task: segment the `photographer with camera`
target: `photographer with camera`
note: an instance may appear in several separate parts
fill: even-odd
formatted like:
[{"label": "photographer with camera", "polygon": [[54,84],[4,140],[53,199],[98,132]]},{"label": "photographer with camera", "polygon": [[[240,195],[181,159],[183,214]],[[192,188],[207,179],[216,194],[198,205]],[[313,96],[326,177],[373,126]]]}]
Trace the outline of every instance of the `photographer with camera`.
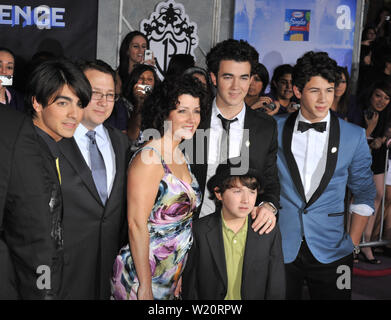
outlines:
[{"label": "photographer with camera", "polygon": [[300,106],[298,99],[294,95],[292,87],[292,75],[293,67],[288,64],[283,64],[275,68],[271,82],[270,87],[271,91],[267,96],[271,98],[275,107],[273,114],[278,114],[291,113],[297,111]]},{"label": "photographer with camera", "polygon": [[[390,126],[391,114],[391,83],[387,81],[382,81],[374,84],[358,99],[362,112],[361,126],[365,128],[368,142],[371,150],[372,158],[372,164],[371,168],[373,172],[376,189],[375,208],[375,214],[369,218],[367,225],[364,231],[364,241],[371,241],[372,234],[376,217],[379,213],[380,205],[383,197],[384,189],[385,168],[386,154],[386,129]],[[363,260],[372,264],[378,264],[382,262],[374,257],[371,247],[362,247],[360,253]]]},{"label": "photographer with camera", "polygon": [[278,107],[274,104],[273,99],[264,95],[267,86],[269,82],[269,74],[265,66],[261,63],[257,63],[253,71],[253,77],[250,84],[248,92],[244,100],[246,104],[254,110],[261,112],[264,112],[270,115],[275,115],[278,111]]},{"label": "photographer with camera", "polygon": [[132,148],[138,148],[138,146],[144,142],[140,129],[141,123],[141,112],[145,99],[152,91],[157,82],[160,81],[157,75],[154,67],[144,64],[136,65],[124,83],[122,90],[124,99],[125,98],[129,116],[127,132],[129,138],[132,142]]}]

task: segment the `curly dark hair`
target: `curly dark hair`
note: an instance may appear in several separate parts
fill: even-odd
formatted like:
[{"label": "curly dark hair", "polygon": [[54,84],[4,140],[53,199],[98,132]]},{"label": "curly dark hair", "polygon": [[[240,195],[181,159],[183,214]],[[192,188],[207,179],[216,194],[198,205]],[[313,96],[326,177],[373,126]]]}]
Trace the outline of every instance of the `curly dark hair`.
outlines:
[{"label": "curly dark hair", "polygon": [[336,61],[329,57],[328,52],[316,52],[310,51],[305,53],[302,57],[298,59],[296,64],[293,68],[292,77],[292,83],[301,91],[301,93],[307,82],[309,82],[312,77],[316,76],[320,76],[325,79],[330,83],[335,83],[335,86],[337,86],[340,80],[340,76],[337,70],[337,65]]},{"label": "curly dark hair", "polygon": [[247,42],[248,41],[242,40],[228,39],[219,43],[214,47],[209,52],[206,57],[206,63],[209,71],[217,75],[220,67],[220,62],[224,60],[232,60],[238,62],[249,62],[251,65],[251,70],[254,70],[259,59],[259,55],[256,49]]},{"label": "curly dark hair", "polygon": [[201,119],[204,119],[206,111],[210,102],[208,95],[204,86],[200,80],[188,75],[175,78],[171,78],[160,83],[156,86],[151,94],[146,99],[142,111],[142,121],[141,130],[150,129],[157,129],[162,137],[164,134],[164,121],[168,118],[171,111],[176,109],[178,102],[179,104],[178,97],[184,94],[188,94],[200,100],[201,115]]}]

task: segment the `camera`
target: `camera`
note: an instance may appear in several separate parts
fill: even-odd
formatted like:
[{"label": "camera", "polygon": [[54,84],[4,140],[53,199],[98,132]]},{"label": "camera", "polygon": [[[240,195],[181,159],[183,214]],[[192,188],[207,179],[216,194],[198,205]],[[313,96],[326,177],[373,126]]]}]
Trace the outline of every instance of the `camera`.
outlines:
[{"label": "camera", "polygon": [[142,90],[140,90],[143,94],[147,94],[151,93],[152,89],[152,86],[148,85],[143,85],[139,84],[138,87]]},{"label": "camera", "polygon": [[13,80],[13,76],[7,75],[0,75],[1,85],[2,86],[12,86]]},{"label": "camera", "polygon": [[273,103],[267,104],[266,102],[262,104],[264,105],[264,107],[272,111],[276,109],[276,105],[272,102]]},{"label": "camera", "polygon": [[270,109],[268,110],[272,111],[276,109],[276,105],[273,103],[267,104],[265,101],[263,104],[263,107],[256,109],[255,110],[259,112],[265,113],[268,111],[265,109]]},{"label": "camera", "polygon": [[376,112],[371,109],[367,109],[365,110],[364,111],[364,116],[369,120],[371,120],[373,117],[375,113]]}]

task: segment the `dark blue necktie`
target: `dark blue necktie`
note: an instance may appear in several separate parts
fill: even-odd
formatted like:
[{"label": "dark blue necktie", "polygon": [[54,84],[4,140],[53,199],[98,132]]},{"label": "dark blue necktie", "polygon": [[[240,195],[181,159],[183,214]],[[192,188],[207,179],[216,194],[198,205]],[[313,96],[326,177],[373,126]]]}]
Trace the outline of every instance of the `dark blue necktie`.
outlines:
[{"label": "dark blue necktie", "polygon": [[89,148],[91,163],[91,169],[94,182],[99,194],[103,204],[105,205],[108,196],[107,191],[107,183],[106,170],[104,160],[102,155],[98,148],[95,137],[96,132],[91,130],[86,133],[86,136],[90,139]]}]

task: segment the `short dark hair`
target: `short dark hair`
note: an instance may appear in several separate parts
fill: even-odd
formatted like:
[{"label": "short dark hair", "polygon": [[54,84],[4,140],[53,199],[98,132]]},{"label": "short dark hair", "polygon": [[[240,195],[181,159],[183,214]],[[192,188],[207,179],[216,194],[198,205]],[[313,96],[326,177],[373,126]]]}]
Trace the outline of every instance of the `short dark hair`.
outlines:
[{"label": "short dark hair", "polygon": [[88,70],[94,70],[111,75],[115,85],[116,81],[116,77],[115,72],[110,65],[105,62],[101,60],[97,59],[98,60],[88,61],[84,61],[79,64],[80,69],[84,72]]},{"label": "short dark hair", "polygon": [[[260,193],[261,187],[259,182],[256,177],[250,175],[246,175],[236,176],[232,176],[228,177],[223,180],[215,186],[218,190],[217,192],[221,194],[221,195],[228,189],[230,189],[236,187],[238,182],[242,184],[244,186],[252,190],[257,190],[258,195]],[[217,208],[221,208],[222,205],[220,200],[218,200],[214,192],[211,192],[209,198],[214,201]]]},{"label": "short dark hair", "polygon": [[90,100],[92,92],[91,85],[79,67],[71,61],[64,59],[46,61],[38,65],[32,72],[27,83],[25,100],[27,108],[27,112],[33,117],[35,117],[36,113],[33,107],[32,102],[33,97],[45,108],[54,97],[65,85],[69,86],[80,100],[82,108],[85,108],[88,104]]},{"label": "short dark hair", "polygon": [[301,92],[307,83],[312,77],[319,76],[325,79],[330,83],[334,83],[336,87],[340,81],[340,76],[337,71],[337,64],[335,60],[329,57],[328,52],[317,52],[309,51],[302,56],[298,59],[296,64],[293,68],[292,77],[292,82]]},{"label": "short dark hair", "polygon": [[248,41],[242,40],[228,39],[219,43],[214,47],[210,50],[206,57],[206,62],[208,69],[208,71],[213,73],[217,76],[219,69],[221,61],[226,60],[232,60],[238,62],[249,62],[251,66],[252,71],[255,67],[255,66],[259,59],[259,55],[256,49],[247,42]]},{"label": "short dark hair", "polygon": [[168,117],[171,111],[176,109],[179,102],[178,97],[184,94],[188,94],[200,100],[201,118],[205,118],[205,112],[208,107],[209,101],[208,95],[204,86],[199,80],[189,75],[187,75],[174,78],[170,78],[169,80],[165,80],[156,86],[150,95],[145,100],[142,110],[142,130],[149,129],[157,129],[162,137],[164,134],[164,122]]},{"label": "short dark hair", "polygon": [[154,84],[155,87],[159,81],[160,83],[160,80],[156,72],[156,70],[154,66],[143,64],[137,64],[139,65],[135,65],[134,69],[132,71],[125,79],[122,83],[122,94],[126,99],[130,101],[132,105],[136,105],[136,100],[133,93],[133,88],[134,86],[138,81],[141,75],[146,71],[151,71],[153,75],[155,82],[155,86]]},{"label": "short dark hair", "polygon": [[373,30],[375,33],[376,34],[377,34],[376,27],[374,26],[368,26],[364,28],[362,32],[362,36],[361,41],[362,41],[368,40],[368,34],[369,30]]},{"label": "short dark hair", "polygon": [[280,79],[280,78],[286,74],[292,74],[293,72],[293,66],[292,66],[289,64],[283,64],[278,66],[274,69],[273,74],[271,81],[270,88],[272,93],[275,95],[277,94],[277,89],[276,84]]},{"label": "short dark hair", "polygon": [[195,63],[194,57],[190,54],[176,54],[171,57],[166,73],[166,77],[178,76],[182,75],[185,70],[191,67],[194,67]]},{"label": "short dark hair", "polygon": [[269,73],[266,67],[261,63],[257,63],[254,68],[252,72],[253,75],[258,75],[263,84],[262,89],[259,95],[261,95],[260,96],[264,94],[265,90],[269,83]]},{"label": "short dark hair", "polygon": [[129,46],[134,37],[139,36],[143,37],[146,41],[147,45],[147,49],[149,49],[149,41],[146,35],[141,32],[136,30],[136,31],[129,32],[124,38],[122,41],[120,48],[119,55],[119,60],[120,58],[119,64],[118,71],[121,81],[125,81],[126,78],[129,73],[129,58],[128,54]]}]

